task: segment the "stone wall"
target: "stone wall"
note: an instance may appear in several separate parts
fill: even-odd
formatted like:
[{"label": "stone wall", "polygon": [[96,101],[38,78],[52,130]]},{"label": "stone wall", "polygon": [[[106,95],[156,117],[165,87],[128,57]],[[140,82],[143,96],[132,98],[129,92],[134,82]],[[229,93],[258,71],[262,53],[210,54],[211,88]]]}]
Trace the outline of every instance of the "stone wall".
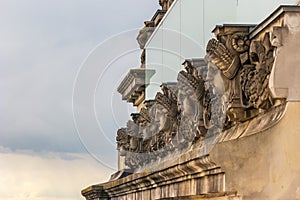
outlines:
[{"label": "stone wall", "polygon": [[277,199],[285,200],[300,199],[300,151],[300,126],[299,122],[300,110],[300,103],[291,102],[287,104],[286,113],[280,122],[276,125],[264,131],[247,137],[246,137],[217,144],[210,154],[211,159],[220,165],[226,174],[226,181],[225,185],[227,190],[236,190],[243,195],[244,200],[257,199],[261,200],[268,199],[276,200]]}]

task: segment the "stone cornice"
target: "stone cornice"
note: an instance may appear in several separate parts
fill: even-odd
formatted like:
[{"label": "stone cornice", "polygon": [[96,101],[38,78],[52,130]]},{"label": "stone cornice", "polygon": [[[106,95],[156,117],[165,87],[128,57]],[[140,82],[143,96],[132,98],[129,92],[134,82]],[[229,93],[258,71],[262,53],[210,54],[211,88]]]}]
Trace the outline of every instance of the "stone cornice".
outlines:
[{"label": "stone cornice", "polygon": [[122,96],[122,99],[127,101],[128,102],[133,102],[140,96],[139,94],[143,93],[146,86],[149,81],[150,78],[154,75],[155,71],[156,70],[152,70],[143,68],[139,68],[137,69],[131,69],[125,77],[119,86],[117,90]]},{"label": "stone cornice", "polygon": [[[140,173],[133,174],[121,179],[109,182],[99,185],[95,185],[82,190],[82,194],[86,197],[92,193],[107,194],[111,197],[116,197],[136,192],[140,192],[146,190],[154,189],[159,187],[163,188],[165,185],[169,185],[181,183],[193,179],[198,179],[200,185],[202,185],[194,195],[198,195],[203,194],[219,192],[225,192],[224,184],[224,174],[221,170],[215,163],[211,161],[208,155],[194,158],[188,160],[184,162],[178,162],[178,164],[172,165],[165,168],[153,171],[144,171]],[[204,182],[208,183],[205,186]],[[98,197],[104,197],[103,195]]]},{"label": "stone cornice", "polygon": [[217,35],[223,32],[227,32],[228,33],[227,29],[228,30],[233,31],[239,31],[250,32],[255,26],[256,28],[256,24],[223,24],[221,25],[216,25],[214,29],[211,31],[216,35]]},{"label": "stone cornice", "polygon": [[280,5],[275,11],[259,24],[251,31],[249,35],[250,39],[254,38],[257,35],[272,24],[279,18],[285,14],[283,13],[290,12],[300,12],[300,8],[299,6],[291,5]]},{"label": "stone cornice", "polygon": [[156,26],[157,26],[165,14],[167,12],[163,10],[157,10],[153,17],[152,17],[151,21],[153,21],[155,25]]}]

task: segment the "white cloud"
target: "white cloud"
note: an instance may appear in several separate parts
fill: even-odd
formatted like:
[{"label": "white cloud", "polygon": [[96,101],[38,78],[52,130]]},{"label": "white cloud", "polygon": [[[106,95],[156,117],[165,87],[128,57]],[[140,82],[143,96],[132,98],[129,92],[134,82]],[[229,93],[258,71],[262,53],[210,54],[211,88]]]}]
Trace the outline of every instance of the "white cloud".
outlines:
[{"label": "white cloud", "polygon": [[[47,1],[29,0],[25,1],[11,0],[2,0],[0,4],[1,9],[0,18],[0,81],[1,100],[0,105],[0,200],[69,200],[82,199],[80,193],[81,189],[95,183],[106,181],[113,172],[87,154],[77,154],[86,151],[80,142],[74,127],[72,115],[72,94],[73,84],[78,69],[83,60],[94,47],[112,35],[126,30],[143,26],[143,21],[149,19],[155,11],[158,2],[135,0],[131,1],[79,0],[75,2],[70,0],[56,1]],[[94,141],[95,145],[100,150],[92,155],[106,162],[111,166],[116,166],[116,152],[115,146],[100,138]],[[116,132],[111,128],[108,133],[113,143]],[[112,128],[115,122],[107,120],[105,124]],[[125,112],[117,116],[125,115],[129,113]],[[105,91],[111,95],[112,91]],[[138,55],[135,61],[139,61]],[[97,63],[101,69],[101,63]],[[108,82],[105,84],[117,84]],[[85,125],[89,126],[88,120]],[[102,95],[106,95],[103,90]]]},{"label": "white cloud", "polygon": [[83,199],[80,194],[81,190],[90,185],[107,181],[110,175],[113,171],[104,167],[86,154],[59,154],[55,153],[35,154],[32,152],[23,153],[19,152],[15,153],[9,152],[11,153],[0,153],[0,169],[1,173],[0,180],[0,200],[70,200],[68,199],[76,200]]},{"label": "white cloud", "polygon": [[[72,115],[72,93],[73,85],[78,68],[91,50],[98,44],[114,34],[143,26],[143,21],[150,19],[158,7],[158,1],[140,0],[123,1],[91,0],[79,0],[75,2],[71,0],[50,1],[28,0],[24,1],[14,0],[1,0],[0,5],[1,9],[0,16],[0,89],[1,98],[0,107],[0,200],[71,200],[81,199],[80,190],[89,185],[107,180],[114,171],[107,168],[87,155],[85,150],[79,139],[74,127]],[[98,151],[92,155],[110,166],[116,166],[116,147],[101,137],[93,142]],[[111,141],[114,143],[116,132],[115,122],[105,118],[106,129]],[[126,104],[121,104],[121,96],[120,99],[113,104],[121,108],[115,110],[123,113],[115,113],[120,121],[128,115]],[[97,108],[101,112],[109,112],[103,102]],[[101,90],[100,95],[110,95],[116,92]],[[135,66],[123,63],[128,69]],[[89,121],[85,121],[85,125],[89,127]],[[110,81],[119,80],[118,76]],[[134,59],[139,62],[139,55]],[[99,62],[99,68],[103,67]],[[106,84],[117,84],[108,82]],[[98,129],[95,134],[99,134]]]},{"label": "white cloud", "polygon": [[[0,89],[1,93],[0,110],[0,145],[14,149],[32,149],[36,151],[47,151],[84,152],[84,149],[80,143],[74,128],[72,114],[72,94],[73,84],[78,68],[90,51],[101,42],[112,35],[130,29],[143,26],[143,21],[151,18],[158,6],[158,2],[136,0],[128,1],[86,0],[79,0],[75,2],[70,0],[56,1],[47,1],[29,0],[25,1],[11,0],[0,1],[0,7],[4,8],[0,14],[0,64]],[[116,156],[115,145],[111,145],[107,156]],[[108,133],[113,141],[116,133],[115,128]],[[101,91],[104,96],[111,95],[112,91]],[[111,127],[115,127],[113,121],[109,121],[104,123]],[[100,110],[108,107],[102,103]],[[125,116],[127,113],[118,113],[118,116]],[[116,84],[107,81],[106,85]],[[99,68],[103,67],[101,63],[97,63]],[[99,146],[105,141],[99,140]],[[121,97],[118,105],[126,105],[121,103]],[[126,65],[128,69],[134,66]],[[138,55],[135,61],[139,61]],[[108,50],[113,51],[113,47]]]}]

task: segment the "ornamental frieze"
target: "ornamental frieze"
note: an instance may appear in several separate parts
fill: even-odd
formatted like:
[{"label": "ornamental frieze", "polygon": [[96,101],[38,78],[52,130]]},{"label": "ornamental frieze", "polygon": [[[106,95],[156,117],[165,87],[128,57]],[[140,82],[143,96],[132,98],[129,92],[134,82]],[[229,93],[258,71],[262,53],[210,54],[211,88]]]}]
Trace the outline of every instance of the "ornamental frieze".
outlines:
[{"label": "ornamental frieze", "polygon": [[264,33],[262,39],[249,40],[249,30],[254,27],[250,25],[225,25],[217,26],[214,30],[216,37],[208,41],[206,50],[207,54],[197,66],[196,61],[187,59],[183,64],[184,69],[178,73],[177,83],[162,83],[161,91],[156,94],[155,99],[146,101],[138,113],[131,114],[132,118],[128,123],[126,128],[119,129],[117,139],[118,149],[121,156],[125,156],[125,164],[127,168],[136,169],[161,160],[171,153],[184,151],[190,148],[205,148],[206,138],[215,137],[223,132],[251,119],[267,112],[273,108],[276,100],[272,98],[269,86],[270,75],[274,61],[275,51],[280,42],[275,36],[277,31]]}]

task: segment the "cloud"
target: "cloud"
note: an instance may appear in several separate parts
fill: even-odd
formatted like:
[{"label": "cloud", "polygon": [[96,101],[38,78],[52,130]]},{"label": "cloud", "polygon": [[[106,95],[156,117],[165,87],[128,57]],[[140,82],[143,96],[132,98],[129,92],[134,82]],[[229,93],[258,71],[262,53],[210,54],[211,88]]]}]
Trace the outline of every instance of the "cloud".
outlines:
[{"label": "cloud", "polygon": [[[116,89],[117,82],[131,67],[137,67],[135,63],[139,63],[139,55],[118,63],[122,68],[122,74],[117,65],[112,66],[111,78],[105,79],[105,83],[100,83],[97,93],[97,113],[101,116],[110,116],[100,118],[105,130],[108,141],[98,128],[92,130],[95,137],[91,147],[81,141],[74,127],[72,108],[72,94],[74,81],[80,65],[94,47],[114,34],[143,26],[143,21],[151,18],[158,6],[158,2],[136,0],[124,1],[90,0],[79,0],[75,2],[70,0],[54,1],[47,1],[29,0],[25,1],[11,0],[0,1],[1,10],[0,15],[0,89],[1,93],[0,112],[0,200],[70,200],[81,199],[80,190],[92,184],[106,181],[116,169],[117,161],[117,154],[115,141],[116,129],[121,125],[125,125],[128,114],[128,104],[121,101],[120,95],[110,89]],[[92,127],[95,120],[91,121],[86,117],[82,122],[85,127]],[[80,137],[88,139],[90,135],[85,132],[80,132]],[[97,66],[101,72],[105,66],[98,60]],[[134,41],[138,31],[130,38],[138,48],[138,44]],[[113,96],[113,98],[104,100],[101,96]],[[106,52],[113,52],[113,47],[105,49]],[[116,117],[117,124],[114,120],[113,113]],[[111,102],[114,106],[114,110],[111,109]],[[102,87],[109,84],[111,87]]]},{"label": "cloud", "polygon": [[[97,93],[97,110],[99,114],[105,113],[108,117],[100,118],[105,129],[106,139],[99,129],[93,129],[93,133],[96,137],[91,147],[81,142],[80,137],[85,138],[90,136],[85,132],[81,132],[79,137],[74,126],[72,110],[72,94],[74,81],[80,65],[94,47],[114,34],[134,28],[143,27],[143,21],[151,18],[157,7],[157,2],[136,0],[129,1],[79,0],[75,2],[70,0],[54,1],[47,1],[29,0],[25,1],[11,0],[0,1],[1,10],[0,15],[0,89],[1,93],[0,112],[0,200],[70,200],[83,199],[80,194],[81,190],[89,185],[107,181],[110,175],[116,170],[117,160],[117,154],[115,140],[116,130],[121,123],[125,124],[128,117],[128,105],[121,101],[121,96],[115,95],[116,91],[112,91],[122,75],[135,63],[139,63],[139,54],[123,62],[121,75],[119,67],[114,64],[111,78],[100,84]],[[114,114],[119,123],[115,123],[110,105],[111,98],[104,101],[100,96],[112,96],[114,93],[113,102],[116,109]],[[87,127],[94,125],[87,117],[82,123]],[[96,65],[100,71],[105,67],[98,58]],[[131,39],[136,47],[135,37],[138,33],[138,29]],[[113,47],[104,50],[113,52]],[[102,84],[114,86],[108,88]]]},{"label": "cloud", "polygon": [[[86,152],[80,141],[74,128],[72,112],[72,90],[77,71],[88,54],[96,45],[112,35],[130,29],[143,26],[143,21],[151,18],[157,7],[157,2],[134,0],[130,1],[80,0],[75,2],[70,0],[58,1],[45,1],[31,0],[25,1],[9,0],[0,2],[0,7],[5,8],[0,14],[0,44],[0,89],[1,93],[0,110],[0,145],[4,146],[13,150],[22,149],[27,149],[39,152],[45,151],[68,152]],[[108,148],[105,156],[114,158],[112,162],[115,162],[116,151],[115,144],[107,146],[107,141],[99,139],[97,146],[104,146]],[[109,118],[105,122],[111,143],[113,143],[117,128],[113,119]],[[98,98],[100,104],[97,108],[100,113],[106,113],[110,115],[111,110],[107,110],[107,103]],[[129,106],[121,102],[121,97],[117,95],[118,99],[114,104],[120,107],[120,111],[126,110]],[[100,84],[115,85],[117,82],[111,82],[119,79],[118,74],[112,79]],[[115,115],[122,119],[128,119],[128,111]],[[110,96],[113,91],[103,90],[98,92],[103,96]],[[133,66],[123,62],[126,71]],[[137,56],[134,61],[139,63],[139,56]],[[105,67],[98,63],[99,70]],[[86,126],[89,126],[89,121],[85,120]],[[108,50],[113,52],[113,47]],[[135,34],[132,39],[135,40]]]},{"label": "cloud", "polygon": [[71,154],[65,153],[61,154],[55,153],[51,153],[37,154],[33,152],[10,152],[6,153],[0,153],[1,166],[0,189],[0,200],[71,200],[82,199],[80,191],[89,185],[107,181],[110,175],[113,171],[104,167],[93,159],[87,154]]}]

